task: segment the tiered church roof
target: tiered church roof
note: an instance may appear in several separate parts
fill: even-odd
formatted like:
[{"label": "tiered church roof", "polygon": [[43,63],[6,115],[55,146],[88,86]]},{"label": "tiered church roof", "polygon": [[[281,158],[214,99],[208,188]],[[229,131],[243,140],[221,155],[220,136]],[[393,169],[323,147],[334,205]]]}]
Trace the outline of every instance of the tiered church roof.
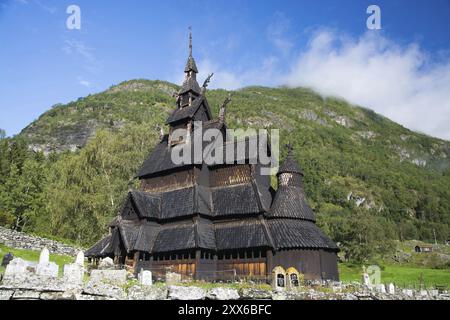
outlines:
[{"label": "tiered church roof", "polygon": [[[208,177],[201,182],[195,180],[190,184],[169,189],[153,190],[130,190],[119,216],[111,223],[112,232],[86,252],[87,256],[96,257],[109,255],[119,250],[122,245],[127,252],[138,251],[152,253],[182,251],[192,249],[206,249],[215,251],[254,248],[271,248],[275,250],[291,248],[319,248],[337,251],[337,246],[315,224],[315,216],[306,199],[302,184],[303,173],[294,157],[293,149],[289,147],[288,155],[278,170],[278,188],[275,192],[270,186],[268,177],[256,176],[254,166],[246,179],[233,184],[224,179],[224,183],[218,185],[212,184]],[[181,89],[178,94],[176,108],[166,121],[171,128],[188,124],[194,120],[203,121],[204,127],[222,128],[225,124],[224,119],[213,119],[205,94],[206,86],[201,89],[196,80],[197,68],[192,53],[192,41],[190,37],[190,52],[185,69],[186,76]],[[207,177],[216,169],[225,166],[209,166],[204,163],[185,165],[176,165],[171,160],[171,143],[170,135],[165,135],[143,164],[137,175],[139,179],[157,178],[167,182],[170,173],[184,172],[196,166]],[[241,141],[227,140],[224,145],[241,143],[248,144],[248,140]],[[232,167],[242,165],[237,163],[227,166]],[[248,159],[252,156],[246,152],[245,158]]]}]

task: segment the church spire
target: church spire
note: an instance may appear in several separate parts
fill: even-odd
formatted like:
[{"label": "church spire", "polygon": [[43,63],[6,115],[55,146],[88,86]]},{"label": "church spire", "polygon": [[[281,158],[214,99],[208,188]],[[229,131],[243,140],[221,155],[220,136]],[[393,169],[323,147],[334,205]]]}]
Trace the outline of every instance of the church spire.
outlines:
[{"label": "church spire", "polygon": [[295,158],[293,150],[294,150],[293,146],[289,141],[288,144],[285,146],[288,151],[288,153],[285,160],[281,165],[279,168],[277,175],[278,176],[285,173],[293,174],[303,176],[303,173],[298,163]]},{"label": "church spire", "polygon": [[198,70],[194,59],[192,55],[192,31],[190,26],[189,28],[190,32],[189,33],[189,54],[185,69],[185,73],[189,76],[194,76],[195,78],[195,74],[198,73]]},{"label": "church spire", "polygon": [[193,101],[197,99],[201,95],[202,91],[196,79],[196,75],[198,71],[195,61],[192,55],[192,36],[191,27],[189,27],[189,54],[185,68],[185,78],[181,88],[177,95],[177,107],[181,108],[192,105]]},{"label": "church spire", "polygon": [[189,57],[192,57],[192,29],[193,28],[189,27],[190,32],[189,33]]}]

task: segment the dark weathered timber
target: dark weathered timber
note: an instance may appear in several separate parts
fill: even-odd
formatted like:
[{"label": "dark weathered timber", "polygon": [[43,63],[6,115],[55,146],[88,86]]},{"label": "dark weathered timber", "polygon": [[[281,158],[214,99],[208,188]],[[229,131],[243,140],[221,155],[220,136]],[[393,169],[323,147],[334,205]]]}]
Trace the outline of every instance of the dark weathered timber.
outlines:
[{"label": "dark weathered timber", "polygon": [[[308,279],[338,279],[337,258],[338,246],[316,226],[314,212],[308,204],[302,183],[303,173],[295,158],[291,147],[277,174],[278,187],[275,191],[270,184],[270,177],[261,175],[262,164],[258,155],[250,152],[250,146],[259,144],[258,137],[234,139],[226,135],[226,114],[223,109],[218,119],[214,119],[206,97],[206,86],[200,88],[196,79],[198,70],[191,52],[185,67],[185,77],[181,89],[176,95],[176,108],[167,120],[169,134],[165,135],[144,162],[137,175],[141,181],[140,190],[130,190],[119,214],[110,224],[110,233],[86,252],[86,256],[96,261],[104,257],[112,257],[116,263],[124,265],[138,273],[141,269],[152,270],[155,279],[164,279],[168,271],[180,273],[183,279],[227,280],[251,279],[265,281],[269,278],[274,267],[279,266],[285,268],[294,267]],[[216,135],[221,134],[224,138],[220,149],[212,149],[209,142],[201,142],[201,153],[211,156],[215,152],[234,155],[233,162],[208,164],[202,162],[175,164],[170,160],[174,146],[184,144],[194,160],[193,136],[197,133],[194,121],[203,121],[203,130],[216,128]],[[181,139],[175,139],[173,132],[178,129],[187,130]],[[271,149],[268,143],[266,152],[270,155]],[[238,153],[241,146],[244,153]]]}]

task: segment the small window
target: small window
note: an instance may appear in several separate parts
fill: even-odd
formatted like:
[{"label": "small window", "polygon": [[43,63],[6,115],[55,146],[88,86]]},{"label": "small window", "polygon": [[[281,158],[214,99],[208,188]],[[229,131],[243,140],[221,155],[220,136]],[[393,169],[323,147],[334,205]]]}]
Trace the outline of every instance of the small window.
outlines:
[{"label": "small window", "polygon": [[285,287],[285,276],[282,274],[278,274],[277,277],[277,286],[280,287]]},{"label": "small window", "polygon": [[298,277],[296,273],[291,273],[290,276],[290,280],[293,286],[298,287],[299,285],[299,281]]}]

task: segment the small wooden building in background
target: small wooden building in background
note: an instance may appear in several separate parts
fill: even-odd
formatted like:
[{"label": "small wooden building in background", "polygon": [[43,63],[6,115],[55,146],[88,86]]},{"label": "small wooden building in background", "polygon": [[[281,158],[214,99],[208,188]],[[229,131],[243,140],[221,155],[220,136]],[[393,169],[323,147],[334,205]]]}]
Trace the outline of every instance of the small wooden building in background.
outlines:
[{"label": "small wooden building in background", "polygon": [[420,253],[426,253],[431,252],[433,251],[433,247],[432,245],[424,244],[420,244],[415,246],[415,252]]}]

